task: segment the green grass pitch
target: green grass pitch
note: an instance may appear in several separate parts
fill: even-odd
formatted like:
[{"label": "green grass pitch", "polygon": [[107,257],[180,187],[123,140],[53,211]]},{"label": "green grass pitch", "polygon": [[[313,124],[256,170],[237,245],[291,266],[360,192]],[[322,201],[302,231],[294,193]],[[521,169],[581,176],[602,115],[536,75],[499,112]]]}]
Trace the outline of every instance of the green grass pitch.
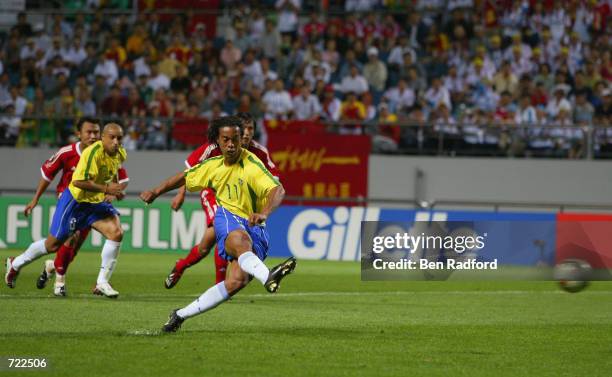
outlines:
[{"label": "green grass pitch", "polygon": [[[214,275],[211,258],[190,269],[174,289],[166,290],[161,283],[178,255],[122,253],[112,283],[121,296],[116,300],[93,296],[91,290],[99,265],[99,253],[82,252],[71,267],[67,282],[69,298],[54,298],[49,285],[44,291],[35,289],[35,280],[42,268],[42,259],[23,269],[15,289],[0,288],[0,357],[47,357],[52,370],[44,372],[0,372],[1,376],[230,376],[612,376],[612,283],[596,282],[579,294],[567,294],[549,282],[360,282],[359,263],[312,261],[299,261],[294,275],[287,277],[277,295],[267,294],[261,285],[255,282],[229,302],[186,322],[177,334],[161,335],[158,331],[172,309],[186,305],[213,283]],[[16,252],[0,251],[1,259]],[[267,260],[269,267],[277,260]]]}]

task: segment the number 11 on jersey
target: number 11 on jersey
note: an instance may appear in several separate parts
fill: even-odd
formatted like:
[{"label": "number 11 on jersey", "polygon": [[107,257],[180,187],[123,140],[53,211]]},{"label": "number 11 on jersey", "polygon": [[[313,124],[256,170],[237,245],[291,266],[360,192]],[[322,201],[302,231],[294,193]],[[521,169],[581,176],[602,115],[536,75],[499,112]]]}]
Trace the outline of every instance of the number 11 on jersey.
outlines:
[{"label": "number 11 on jersey", "polygon": [[235,190],[235,195],[234,199],[238,199],[239,198],[239,194],[238,185],[234,184],[231,185],[226,183],[226,185],[228,192],[228,197],[231,201],[232,197],[232,186]]}]

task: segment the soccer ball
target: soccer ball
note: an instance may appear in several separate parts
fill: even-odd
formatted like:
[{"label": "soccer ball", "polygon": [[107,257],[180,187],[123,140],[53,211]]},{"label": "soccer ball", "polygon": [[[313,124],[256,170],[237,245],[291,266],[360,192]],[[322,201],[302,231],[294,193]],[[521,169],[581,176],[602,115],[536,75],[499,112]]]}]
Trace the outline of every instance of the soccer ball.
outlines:
[{"label": "soccer ball", "polygon": [[584,289],[588,286],[592,270],[590,264],[585,261],[578,259],[566,259],[555,266],[554,277],[558,282],[561,289],[571,293],[577,293]]}]

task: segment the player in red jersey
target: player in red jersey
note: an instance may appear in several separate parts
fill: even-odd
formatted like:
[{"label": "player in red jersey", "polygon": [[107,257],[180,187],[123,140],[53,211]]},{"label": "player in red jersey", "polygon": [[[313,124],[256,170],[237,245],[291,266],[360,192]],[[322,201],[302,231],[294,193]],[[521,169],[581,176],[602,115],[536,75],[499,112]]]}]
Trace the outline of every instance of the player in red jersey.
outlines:
[{"label": "player in red jersey", "polygon": [[[200,243],[194,246],[186,257],[177,261],[172,271],[166,278],[164,284],[169,289],[176,285],[186,269],[196,264],[208,255],[215,242],[215,234],[213,226],[213,221],[217,207],[214,190],[204,189],[200,194],[201,205],[206,217],[206,227],[204,235]],[[243,123],[242,147],[247,149],[258,157],[277,180],[279,180],[279,171],[271,159],[268,150],[262,145],[253,140],[256,127],[253,117],[247,113],[238,113],[237,115]],[[220,148],[215,144],[205,143],[191,153],[185,161],[185,165],[190,168],[209,158],[222,155]],[[218,255],[218,248],[215,246],[215,261],[216,283],[224,281],[226,276],[227,261]],[[176,212],[182,206],[185,196],[185,186],[182,186],[170,205]]]},{"label": "player in red jersey", "polygon": [[[23,212],[27,218],[37,205],[41,196],[47,189],[59,171],[63,171],[56,189],[58,199],[71,182],[72,175],[79,161],[82,151],[100,139],[100,128],[99,123],[96,119],[85,117],[79,120],[77,124],[77,136],[80,141],[61,148],[41,166],[41,176],[35,195]],[[37,286],[40,290],[45,287],[48,280],[53,273],[57,273],[54,291],[55,296],[66,296],[65,277],[68,266],[89,234],[90,228],[78,230],[59,248],[54,261],[47,259],[43,271],[37,281]],[[122,167],[119,171],[118,181],[126,187],[129,180],[126,171]],[[18,268],[30,263],[44,254],[28,257],[22,261],[17,260]],[[12,270],[14,267],[14,260],[10,260]],[[108,200],[114,200],[110,196]],[[14,285],[14,278],[12,284]]]}]

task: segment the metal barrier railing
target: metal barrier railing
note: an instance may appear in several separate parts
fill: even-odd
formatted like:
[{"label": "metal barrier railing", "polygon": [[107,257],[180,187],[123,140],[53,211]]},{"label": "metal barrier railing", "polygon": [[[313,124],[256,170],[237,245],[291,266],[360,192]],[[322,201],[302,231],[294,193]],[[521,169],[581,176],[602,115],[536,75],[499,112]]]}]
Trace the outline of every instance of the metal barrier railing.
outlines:
[{"label": "metal barrier railing", "polygon": [[[612,126],[608,124],[562,125],[551,123],[526,124],[459,122],[418,122],[405,120],[389,123],[383,123],[375,121],[341,121],[337,122],[321,121],[312,123],[324,131],[334,133],[341,132],[348,127],[359,133],[374,136],[384,136],[386,126],[397,126],[400,131],[400,136],[395,150],[389,150],[381,152],[429,155],[441,155],[533,157],[563,157],[587,159],[612,157]],[[163,124],[162,137],[162,144],[153,149],[184,149],[182,144],[173,139],[173,129],[175,125],[187,122],[194,133],[204,136],[208,121],[202,118],[155,117],[141,117],[125,116],[119,117],[101,116],[101,123],[120,120],[137,138],[146,139],[151,130],[151,123]],[[52,117],[37,115],[27,115],[20,117],[25,130],[30,134],[29,143],[35,145],[41,144],[40,135],[42,124],[56,132],[55,140],[44,142],[50,146],[57,146],[67,141],[62,139],[73,132],[72,128],[76,121],[75,117]],[[142,144],[139,149],[148,149]],[[290,132],[300,132],[294,129]]]}]

